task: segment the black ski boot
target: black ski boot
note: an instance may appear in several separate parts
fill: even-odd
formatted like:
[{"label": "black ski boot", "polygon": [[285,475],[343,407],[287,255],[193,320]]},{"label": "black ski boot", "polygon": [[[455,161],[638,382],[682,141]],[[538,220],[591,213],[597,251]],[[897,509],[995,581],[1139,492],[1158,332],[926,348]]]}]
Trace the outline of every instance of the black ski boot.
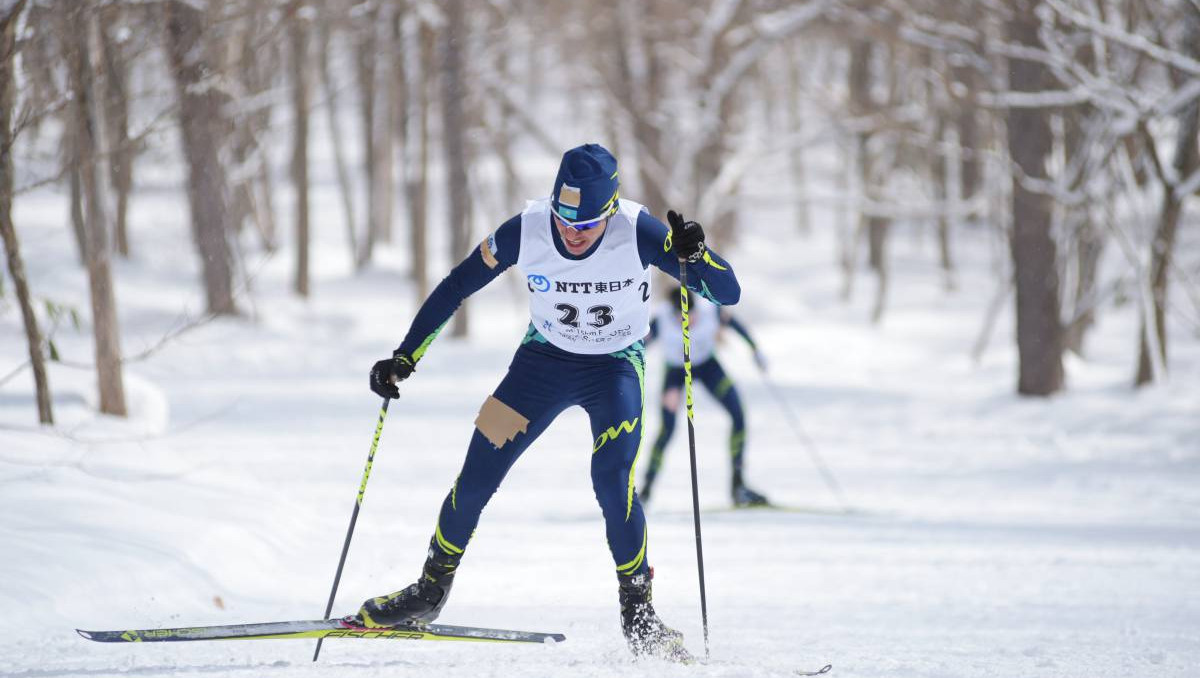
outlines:
[{"label": "black ski boot", "polygon": [[658,617],[651,603],[651,574],[618,575],[622,630],[631,651],[635,657],[651,657],[680,662],[692,661],[692,657],[683,644],[683,637],[681,633],[666,626]]},{"label": "black ski boot", "polygon": [[732,482],[731,495],[735,507],[756,507],[769,506],[770,502],[764,495],[746,486],[740,472],[734,474]]},{"label": "black ski boot", "polygon": [[387,627],[403,625],[418,625],[434,621],[446,603],[461,556],[448,556],[435,545],[431,545],[420,579],[402,590],[365,601],[357,614],[358,619],[365,627]]}]

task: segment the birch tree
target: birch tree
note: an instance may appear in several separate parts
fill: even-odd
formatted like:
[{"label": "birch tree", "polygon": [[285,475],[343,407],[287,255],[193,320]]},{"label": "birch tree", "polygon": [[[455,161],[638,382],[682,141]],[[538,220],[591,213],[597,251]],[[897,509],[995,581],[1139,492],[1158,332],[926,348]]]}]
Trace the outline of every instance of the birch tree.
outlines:
[{"label": "birch tree", "polygon": [[53,411],[42,335],[33,305],[17,235],[12,218],[14,192],[12,151],[16,136],[13,124],[13,116],[17,95],[14,63],[17,50],[16,29],[26,0],[11,2],[0,3],[0,236],[6,253],[7,267],[21,312],[35,385],[35,398],[39,421],[44,424],[54,424]]},{"label": "birch tree", "polygon": [[293,289],[302,297],[308,297],[310,292],[309,252],[310,246],[308,151],[309,123],[308,32],[307,8],[303,0],[293,0],[288,9],[288,40],[294,127],[291,166],[291,173],[295,194],[296,246],[296,265]]},{"label": "birch tree", "polygon": [[104,181],[108,173],[98,166],[105,145],[103,141],[104,122],[100,115],[100,88],[97,82],[99,66],[102,61],[98,22],[95,9],[87,4],[63,1],[66,21],[75,39],[63,42],[69,46],[67,56],[77,154],[85,205],[86,253],[100,409],[101,413],[125,416],[127,412],[124,389],[115,293],[111,269],[109,230]]},{"label": "birch tree", "polygon": [[335,17],[343,8],[341,4],[332,7],[332,0],[324,0],[318,3],[319,18],[315,27],[317,31],[317,54],[322,91],[324,97],[329,135],[334,154],[334,161],[349,251],[356,262],[359,249],[354,191],[349,168],[345,156],[345,144],[340,117],[341,87],[335,84],[332,68],[332,48],[336,22]]},{"label": "birch tree", "polygon": [[406,13],[403,42],[404,64],[408,92],[405,113],[398,118],[404,122],[405,136],[403,159],[407,159],[402,170],[410,234],[410,274],[414,285],[415,299],[424,300],[429,294],[428,272],[429,268],[428,217],[431,134],[430,129],[431,108],[435,98],[436,76],[435,72],[436,32],[433,26],[414,11]]},{"label": "birch tree", "polygon": [[271,18],[273,10],[268,3],[249,3],[238,13],[228,19],[237,27],[227,39],[228,45],[224,52],[230,59],[221,65],[224,73],[223,82],[234,88],[239,101],[232,116],[231,149],[231,184],[230,229],[235,237],[247,219],[251,220],[259,237],[260,246],[268,252],[274,252],[278,245],[273,196],[274,190],[269,153],[271,138],[271,122],[274,100],[271,90],[282,69],[282,46],[263,39],[264,34],[278,33],[278,23]]},{"label": "birch tree", "polygon": [[[1153,303],[1153,329],[1143,316],[1136,382],[1139,387],[1153,380],[1150,334],[1156,335],[1159,356],[1163,365],[1167,362],[1167,336],[1166,317],[1168,282],[1181,217],[1186,199],[1200,188],[1200,91],[1193,91],[1192,96],[1179,106],[1174,157],[1168,170],[1151,144],[1148,149],[1163,186],[1162,206],[1151,244],[1151,263],[1150,280]],[[1181,36],[1181,51],[1194,62],[1200,63],[1200,5],[1186,2],[1183,7],[1184,29]],[[1200,83],[1199,75],[1192,78],[1191,83]]]},{"label": "birch tree", "polygon": [[[1057,247],[1051,233],[1052,199],[1034,184],[1047,180],[1046,164],[1052,141],[1047,111],[1014,105],[1007,112],[1008,147],[1017,175],[1013,181],[1011,246],[1016,284],[1016,317],[1019,364],[1018,392],[1025,395],[1050,395],[1063,387],[1062,337],[1059,313],[1059,282],[1056,257]],[[1026,58],[1012,57],[1008,61],[1009,87],[1012,91],[1036,93],[1053,86],[1046,65]],[[1033,49],[1038,43],[1038,21],[1034,14],[1034,0],[1012,0],[1010,7],[1012,11],[1006,25],[1007,35],[1012,42]]]},{"label": "birch tree", "polygon": [[[466,94],[463,67],[462,51],[467,43],[464,0],[449,0],[442,4],[446,19],[439,38],[439,60],[441,68],[441,99],[443,131],[442,145],[446,172],[445,187],[448,204],[452,257],[466,256],[471,246],[469,218],[471,197],[468,186],[465,130],[464,98]],[[462,337],[469,333],[469,316],[465,302],[455,315],[451,336]]]},{"label": "birch tree", "polygon": [[228,236],[229,231],[225,166],[220,154],[229,131],[222,108],[224,95],[219,87],[204,44],[205,16],[192,3],[181,0],[169,0],[165,3],[167,48],[179,106],[180,137],[188,167],[187,189],[193,237],[201,262],[208,312],[216,314],[236,314],[237,310],[233,295],[233,262]]},{"label": "birch tree", "polygon": [[116,251],[123,257],[129,257],[130,251],[127,218],[133,175],[134,147],[129,135],[129,86],[128,77],[129,63],[126,40],[118,34],[123,28],[123,14],[126,10],[117,2],[110,6],[100,8],[100,33],[103,49],[104,62],[103,95],[105,124],[109,144],[107,165],[110,176],[110,184],[115,195],[115,210],[113,224]]}]

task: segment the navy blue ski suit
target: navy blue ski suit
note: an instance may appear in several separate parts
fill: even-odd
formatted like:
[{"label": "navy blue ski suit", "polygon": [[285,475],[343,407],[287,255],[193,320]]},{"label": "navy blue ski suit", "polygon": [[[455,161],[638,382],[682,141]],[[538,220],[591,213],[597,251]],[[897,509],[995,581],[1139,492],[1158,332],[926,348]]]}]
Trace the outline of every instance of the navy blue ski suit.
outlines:
[{"label": "navy blue ski suit", "polygon": [[[619,574],[642,574],[649,570],[646,521],[634,488],[634,474],[644,426],[644,346],[641,340],[615,353],[592,355],[573,353],[550,344],[531,324],[509,367],[508,372],[491,396],[529,421],[525,430],[498,447],[476,427],[460,474],[443,502],[432,541],[449,556],[461,556],[468,543],[483,509],[517,459],[564,409],[579,405],[589,414],[592,438],[591,479],[606,525],[607,540]],[[522,221],[519,214],[502,225],[443,279],[421,307],[398,350],[418,361],[462,301],[517,262],[521,240]],[[730,266],[710,250],[705,259],[688,265],[689,288],[716,304],[734,304],[740,296],[740,287]],[[638,251],[644,269],[652,264],[678,280],[679,264],[669,246],[669,228],[644,210],[636,221]],[[561,256],[581,260],[593,253],[600,242],[576,258],[568,253],[551,221],[546,221]]]}]

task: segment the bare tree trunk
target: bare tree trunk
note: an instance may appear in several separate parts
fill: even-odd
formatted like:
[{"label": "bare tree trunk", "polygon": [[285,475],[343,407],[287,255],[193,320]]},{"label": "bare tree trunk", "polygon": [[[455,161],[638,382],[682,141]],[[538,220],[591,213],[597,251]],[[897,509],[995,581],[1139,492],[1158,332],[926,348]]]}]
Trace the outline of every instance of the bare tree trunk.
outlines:
[{"label": "bare tree trunk", "polygon": [[[1009,151],[1019,174],[1014,182],[1012,200],[1013,223],[1011,246],[1016,284],[1017,342],[1020,362],[1018,392],[1023,395],[1050,395],[1062,389],[1064,378],[1062,359],[1063,342],[1060,317],[1059,282],[1056,258],[1056,244],[1051,233],[1053,203],[1047,195],[1032,191],[1025,180],[1043,180],[1047,178],[1046,160],[1053,144],[1047,112],[1039,109],[1013,108],[1007,112]],[[1050,74],[1042,63],[1012,57],[1008,63],[1010,88],[1015,91],[1040,92],[1052,86]],[[1008,37],[1016,44],[1037,45],[1038,21],[1028,0],[1014,0],[1012,15],[1007,24]]]},{"label": "bare tree trunk", "polygon": [[322,15],[317,24],[321,82],[326,102],[326,115],[334,156],[335,166],[350,252],[352,257],[356,257],[359,250],[352,183],[345,158],[344,143],[341,131],[339,90],[333,83],[330,60],[330,46],[332,41],[331,28],[333,18],[328,11],[328,1],[320,4]]},{"label": "bare tree trunk", "polygon": [[378,185],[376,175],[378,153],[376,133],[376,107],[377,33],[378,7],[373,3],[368,3],[367,10],[360,19],[358,24],[360,36],[356,53],[358,81],[361,106],[366,198],[366,227],[357,260],[357,266],[361,270],[371,261],[379,229],[376,223],[378,199],[376,193]]},{"label": "bare tree trunk", "polygon": [[[873,108],[870,93],[870,65],[871,45],[868,41],[860,40],[850,45],[850,62],[848,72],[849,107],[854,116],[863,116]],[[849,203],[850,194],[856,178],[860,198],[865,198],[869,190],[869,165],[867,154],[868,132],[860,132],[853,135],[846,153],[845,200]],[[850,209],[850,220],[853,233],[846,236],[842,253],[842,268],[844,276],[841,298],[848,303],[852,298],[862,235],[866,229],[866,219],[863,206],[860,205],[856,214]]]},{"label": "bare tree trunk", "polygon": [[[446,164],[446,196],[448,201],[452,254],[453,258],[465,256],[470,248],[470,197],[466,165],[465,130],[463,107],[465,91],[461,53],[467,42],[463,0],[447,0],[443,5],[447,23],[442,28],[440,43],[443,121],[443,148]],[[466,302],[455,315],[451,336],[462,337],[469,333],[469,317]]]},{"label": "bare tree trunk", "polygon": [[238,97],[253,104],[236,110],[230,117],[231,130],[229,148],[234,178],[228,188],[231,194],[228,217],[230,238],[238,262],[243,261],[240,238],[247,221],[252,222],[262,248],[269,253],[276,249],[274,220],[269,199],[260,195],[260,182],[269,165],[263,137],[268,133],[273,98],[267,95],[271,80],[278,72],[279,51],[274,44],[264,45],[261,37],[267,21],[261,3],[252,3],[235,19],[229,21],[237,27],[224,30],[230,45],[222,51],[221,71],[229,75],[233,85],[240,87]]},{"label": "bare tree trunk", "polygon": [[[869,203],[864,209],[866,214],[861,218],[865,223],[868,245],[868,264],[877,276],[876,294],[871,315],[872,322],[878,322],[882,319],[888,287],[889,275],[886,257],[886,244],[891,220],[878,214],[877,199],[883,178],[879,168],[884,161],[879,156],[879,151],[873,152],[869,149],[872,133],[863,131],[858,138],[858,165],[862,196]],[[872,72],[873,44],[866,40],[858,40],[852,47],[850,74],[850,92],[852,109],[857,116],[868,115],[878,109],[871,92],[873,81]]]},{"label": "bare tree trunk", "polygon": [[797,229],[800,233],[806,235],[811,234],[811,228],[807,196],[806,165],[803,148],[799,142],[804,125],[802,112],[803,90],[802,72],[799,40],[793,39],[788,41],[782,57],[787,66],[784,87],[785,96],[783,104],[787,121],[787,135],[795,138],[797,142],[795,146],[789,153],[789,166],[791,173],[791,181],[795,194],[794,206]]},{"label": "bare tree trunk", "polygon": [[1086,218],[1080,222],[1075,232],[1077,279],[1074,297],[1074,316],[1071,322],[1064,330],[1064,347],[1079,355],[1083,355],[1085,333],[1095,324],[1095,308],[1097,296],[1098,271],[1100,258],[1104,248],[1103,231],[1093,223],[1092,218]]},{"label": "bare tree trunk", "polygon": [[[56,43],[58,38],[53,30],[36,30],[24,39],[20,48],[22,69],[28,74],[24,82],[26,89],[22,93],[22,99],[28,102],[31,109],[37,111],[48,110],[63,98],[63,91],[60,87],[60,78],[56,76],[60,61]],[[28,7],[28,13],[25,20],[28,26],[49,26],[55,24],[54,16],[58,9],[56,5],[33,2]],[[35,140],[40,136],[43,121],[54,119],[49,116],[33,116],[28,125],[29,136]],[[64,130],[71,126],[65,123]]]},{"label": "bare tree trunk", "polygon": [[375,136],[377,147],[375,158],[377,165],[374,176],[377,183],[375,190],[376,197],[374,222],[377,229],[377,242],[391,243],[393,239],[393,218],[395,198],[394,159],[396,106],[398,102],[397,87],[398,83],[393,73],[396,56],[396,38],[394,34],[394,26],[396,11],[395,3],[388,3],[381,8],[378,29],[380,38],[377,50],[384,57],[377,62],[376,90],[381,98],[377,102],[381,109],[375,120],[376,127]]},{"label": "bare tree trunk", "polygon": [[132,169],[134,150],[129,135],[129,106],[127,88],[128,65],[122,44],[113,34],[119,27],[122,8],[118,3],[101,9],[101,37],[103,41],[105,64],[104,92],[105,114],[110,152],[108,161],[111,183],[116,199],[114,227],[116,250],[123,257],[129,257],[130,247],[127,224],[128,203],[132,187]]},{"label": "bare tree trunk", "polygon": [[296,272],[293,289],[302,297],[308,297],[310,292],[309,256],[310,250],[308,150],[309,120],[308,108],[309,100],[309,86],[307,72],[308,32],[307,21],[302,15],[305,0],[296,0],[289,6],[288,29],[289,59],[291,68],[292,96],[294,115],[294,127],[291,172],[296,198]]},{"label": "bare tree trunk", "polygon": [[430,136],[429,131],[430,107],[435,79],[434,58],[436,37],[432,29],[419,23],[415,27],[413,38],[408,44],[406,62],[414,66],[409,78],[410,91],[409,102],[411,113],[415,118],[410,125],[410,141],[405,145],[412,164],[406,173],[406,187],[412,256],[411,273],[417,301],[422,301],[429,295],[427,228]]},{"label": "bare tree trunk", "polygon": [[[253,136],[254,148],[259,157],[257,178],[252,181],[251,194],[254,198],[255,222],[259,229],[264,249],[269,252],[274,252],[278,246],[278,240],[274,206],[274,186],[269,155],[272,106],[268,101],[251,117],[249,130]],[[263,95],[272,88],[275,70],[282,58],[280,50],[272,50],[264,57],[262,47],[252,42],[248,42],[243,48],[246,58],[254,62],[252,89],[256,95]],[[258,3],[252,3],[254,27],[270,24],[270,7]],[[247,40],[255,40],[253,31],[247,35]]]},{"label": "bare tree trunk", "polygon": [[98,59],[102,59],[98,23],[92,6],[68,1],[65,16],[70,31],[69,66],[79,165],[86,204],[85,219],[87,238],[87,257],[100,406],[101,413],[123,416],[127,413],[123,384],[118,324],[114,289],[111,271],[103,172],[96,166],[103,147],[103,121],[99,113]]},{"label": "bare tree trunk", "polygon": [[[1163,202],[1158,223],[1151,247],[1151,291],[1153,299],[1154,329],[1162,366],[1167,364],[1167,344],[1166,313],[1168,278],[1180,218],[1187,195],[1181,195],[1177,184],[1165,182]],[[1200,149],[1197,144],[1200,133],[1200,98],[1195,98],[1180,112],[1175,153],[1173,162],[1176,181],[1183,181],[1200,168]],[[1184,6],[1187,24],[1183,42],[1184,49],[1193,59],[1200,58],[1200,8],[1193,4]],[[1150,331],[1143,319],[1139,350],[1138,369],[1135,384],[1140,387],[1154,379],[1150,342],[1147,338]]]},{"label": "bare tree trunk", "polygon": [[873,215],[868,220],[867,231],[868,235],[869,265],[876,274],[876,294],[872,308],[871,319],[872,323],[878,323],[882,320],[886,306],[887,293],[889,288],[890,274],[886,253],[887,239],[891,221],[884,217]]},{"label": "bare tree trunk", "polygon": [[[490,100],[488,104],[488,111],[491,124],[488,133],[489,141],[504,171],[501,179],[500,202],[500,212],[502,213],[521,204],[520,175],[514,155],[514,140],[517,136],[513,122],[513,115],[509,107],[498,101]],[[495,71],[502,82],[517,82],[521,76],[511,72],[511,64],[517,48],[513,39],[497,52]],[[494,6],[492,11],[488,14],[489,24],[486,30],[503,32],[507,18],[501,6]],[[616,115],[607,120],[610,129],[616,126]],[[613,131],[609,131],[608,138],[616,139],[620,136]]]},{"label": "bare tree trunk", "polygon": [[956,131],[961,152],[960,156],[961,194],[965,201],[971,201],[979,190],[982,182],[982,164],[980,160],[981,133],[978,120],[979,108],[973,97],[977,88],[976,81],[977,77],[971,68],[953,68],[957,80],[966,86],[968,98],[957,102]]},{"label": "bare tree trunk", "polygon": [[274,205],[274,185],[271,173],[270,163],[265,159],[259,165],[258,174],[253,183],[252,193],[255,197],[253,203],[256,216],[255,220],[261,235],[263,248],[269,252],[274,252],[278,247]]},{"label": "bare tree trunk", "polygon": [[13,281],[16,295],[21,311],[35,384],[36,402],[39,420],[42,424],[53,424],[52,400],[47,376],[45,355],[42,348],[43,341],[26,276],[17,234],[12,219],[12,210],[14,190],[13,181],[14,168],[11,150],[15,141],[12,124],[16,95],[14,64],[16,49],[15,34],[19,16],[24,8],[25,0],[20,0],[0,12],[0,238],[5,248],[9,274]]},{"label": "bare tree trunk", "polygon": [[189,1],[169,0],[166,4],[167,28],[167,44],[179,105],[183,151],[188,163],[188,189],[193,235],[202,264],[208,312],[219,314],[235,314],[232,256],[228,240],[227,193],[225,172],[218,155],[226,132],[219,93],[213,81],[214,75],[205,55],[203,41],[204,17]]},{"label": "bare tree trunk", "polygon": [[[72,108],[76,103],[70,100],[64,109],[64,118],[62,134],[62,172],[67,178],[69,194],[69,215],[80,264],[86,267],[87,257],[87,237],[84,219],[83,198],[78,147],[79,141],[76,134]],[[57,20],[57,28],[61,35],[69,34],[70,28],[64,15],[53,15]],[[30,10],[31,19],[39,12],[36,3]],[[46,71],[43,75],[53,80],[52,71]],[[42,39],[38,43],[47,43],[48,39]]]},{"label": "bare tree trunk", "polygon": [[65,171],[68,177],[70,200],[69,210],[73,233],[75,237],[80,263],[85,266],[87,261],[87,238],[84,218],[82,182],[79,167],[78,141],[73,120],[69,120],[64,127],[63,136]]},{"label": "bare tree trunk", "polygon": [[884,180],[876,168],[882,161],[877,154],[868,152],[866,138],[861,147],[860,163],[864,173],[862,178],[865,194],[872,206],[867,209],[872,210],[866,220],[866,230],[868,245],[868,263],[870,268],[876,274],[876,286],[871,315],[871,323],[878,323],[882,320],[886,306],[886,302],[890,279],[890,272],[886,252],[891,220],[877,213],[878,205],[877,197],[879,184]]},{"label": "bare tree trunk", "polygon": [[[1073,290],[1063,289],[1064,296],[1070,294],[1071,300],[1070,321],[1063,329],[1064,348],[1078,355],[1082,355],[1086,332],[1094,325],[1097,294],[1097,271],[1104,243],[1102,230],[1093,223],[1093,205],[1062,206],[1066,226],[1064,230],[1072,237],[1074,271]],[[1065,155],[1064,164],[1070,163],[1078,156],[1088,152],[1083,132],[1085,113],[1079,110],[1068,110],[1063,112],[1062,145]],[[1079,191],[1086,175],[1080,172],[1079,178],[1068,190]],[[1064,276],[1064,280],[1071,280],[1071,276]]]},{"label": "bare tree trunk", "polygon": [[243,259],[238,239],[247,220],[252,220],[262,248],[268,252],[274,252],[277,246],[270,182],[270,159],[267,150],[273,99],[268,93],[282,63],[281,50],[274,41],[264,44],[262,32],[273,30],[268,14],[276,10],[265,3],[250,3],[236,20],[237,28],[236,42],[224,51],[228,58],[221,65],[222,71],[234,78],[234,82],[241,87],[240,98],[254,103],[232,115],[231,154],[236,179],[229,188],[232,194],[229,212],[229,233],[239,261]]},{"label": "bare tree trunk", "polygon": [[839,240],[839,266],[843,276],[840,297],[843,303],[848,303],[853,299],[859,252],[863,229],[861,213],[851,204],[850,197],[856,188],[856,183],[859,176],[858,164],[860,137],[854,134],[842,149],[842,166],[837,176],[839,189],[842,199],[837,211]]},{"label": "bare tree trunk", "polygon": [[424,153],[426,91],[425,74],[428,69],[422,62],[422,33],[420,16],[406,1],[397,13],[395,64],[394,68],[398,99],[395,118],[399,179],[409,224],[410,278],[415,284],[418,299],[423,300],[427,295],[426,282],[427,264],[424,223],[418,224],[418,218],[423,219],[424,204],[417,208],[413,202],[418,200],[418,178],[425,171],[416,164]]},{"label": "bare tree trunk", "polygon": [[[67,81],[64,95],[67,101],[62,109],[62,173],[67,179],[67,189],[70,194],[70,205],[67,209],[72,231],[79,255],[79,265],[88,266],[88,229],[84,222],[83,179],[79,172],[79,142],[76,122],[78,115],[75,109],[80,103],[66,93],[71,91],[71,83]],[[41,8],[35,1],[29,8],[29,20],[39,20],[48,26],[41,34],[50,34],[49,25],[53,25],[57,35],[53,38],[44,36],[29,47],[40,47],[45,50],[58,49],[61,36],[72,35],[72,25],[61,4]],[[55,81],[53,68],[47,67],[43,72],[37,72],[40,76],[48,78],[53,87]],[[45,54],[39,54],[33,65],[26,63],[26,68],[37,67],[40,59],[53,59]],[[40,86],[35,86],[28,94],[40,95]],[[30,49],[24,49],[23,60],[28,60]],[[61,52],[70,59],[67,53],[71,48],[65,47]],[[53,47],[46,46],[54,41]],[[48,96],[42,92],[40,96]]]},{"label": "bare tree trunk", "polygon": [[939,254],[939,262],[942,269],[945,289],[950,292],[957,288],[956,275],[952,244],[953,232],[959,224],[959,212],[962,202],[961,161],[956,128],[947,123],[946,116],[942,114],[938,124],[937,138],[943,143],[945,150],[935,154],[933,159],[935,179],[934,184],[941,202],[941,212],[937,220],[937,235]]},{"label": "bare tree trunk", "polygon": [[[1102,232],[1093,222],[1093,215],[1100,211],[1090,202],[1080,205],[1063,204],[1056,207],[1062,223],[1058,231],[1066,234],[1066,245],[1069,249],[1062,266],[1063,304],[1070,296],[1070,310],[1066,317],[1070,319],[1063,328],[1063,348],[1082,356],[1085,334],[1094,325],[1097,294],[1097,269],[1103,246]],[[1051,119],[1061,157],[1055,159],[1058,166],[1071,167],[1092,152],[1091,141],[1085,131],[1097,113],[1090,105],[1070,107],[1060,111]],[[1075,58],[1087,71],[1095,70],[1097,57],[1093,44],[1081,44]],[[1081,191],[1089,173],[1080,170],[1066,189],[1072,193]]]}]

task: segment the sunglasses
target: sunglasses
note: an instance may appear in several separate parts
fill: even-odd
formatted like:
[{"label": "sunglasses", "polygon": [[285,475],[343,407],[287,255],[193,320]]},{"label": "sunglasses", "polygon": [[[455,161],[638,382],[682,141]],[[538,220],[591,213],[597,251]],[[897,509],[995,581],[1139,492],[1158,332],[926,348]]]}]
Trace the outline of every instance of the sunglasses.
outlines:
[{"label": "sunglasses", "polygon": [[557,211],[552,208],[553,214],[563,227],[571,228],[577,231],[584,231],[592,229],[598,226],[616,212],[615,208],[610,210],[599,216],[588,220],[572,221],[561,216]]}]

